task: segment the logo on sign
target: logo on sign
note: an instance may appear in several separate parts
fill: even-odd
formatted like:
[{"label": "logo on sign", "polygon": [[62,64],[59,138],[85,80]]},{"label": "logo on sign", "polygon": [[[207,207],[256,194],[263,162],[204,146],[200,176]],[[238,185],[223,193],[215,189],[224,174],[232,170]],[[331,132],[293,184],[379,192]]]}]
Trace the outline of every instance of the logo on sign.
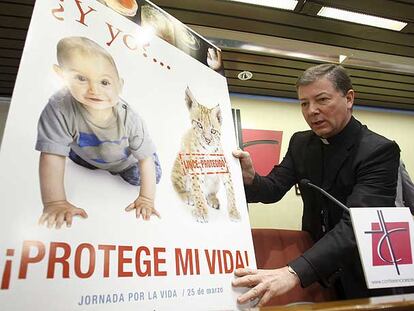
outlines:
[{"label": "logo on sign", "polygon": [[382,213],[382,211],[377,211],[379,222],[375,222],[371,223],[371,231],[365,231],[366,234],[372,234],[372,250],[373,266],[394,265],[398,275],[400,276],[399,265],[406,264],[412,264],[412,256],[408,222],[386,222]]}]

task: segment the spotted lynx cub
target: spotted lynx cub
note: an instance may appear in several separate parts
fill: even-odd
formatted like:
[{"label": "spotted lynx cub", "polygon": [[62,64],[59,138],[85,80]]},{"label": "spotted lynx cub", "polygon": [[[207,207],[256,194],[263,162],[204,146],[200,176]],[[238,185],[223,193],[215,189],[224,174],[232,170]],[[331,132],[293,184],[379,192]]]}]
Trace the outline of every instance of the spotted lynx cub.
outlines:
[{"label": "spotted lynx cub", "polygon": [[[195,99],[188,86],[185,92],[185,101],[190,114],[192,128],[187,131],[182,140],[181,149],[176,159],[173,167],[171,179],[174,187],[176,191],[185,202],[193,208],[192,213],[199,222],[208,222],[208,206],[217,209],[221,208],[217,195],[222,180],[226,190],[228,211],[230,219],[235,220],[240,220],[240,215],[237,209],[232,180],[224,158],[220,140],[222,119],[219,105],[212,108],[208,108],[198,103]],[[212,166],[222,164],[221,171],[217,173],[207,170]]]}]

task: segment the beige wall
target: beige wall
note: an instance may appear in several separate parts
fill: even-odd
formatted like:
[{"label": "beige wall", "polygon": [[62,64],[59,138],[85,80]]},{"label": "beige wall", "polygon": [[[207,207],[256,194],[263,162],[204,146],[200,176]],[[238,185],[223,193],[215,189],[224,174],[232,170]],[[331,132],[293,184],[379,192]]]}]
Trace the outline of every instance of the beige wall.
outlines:
[{"label": "beige wall", "polygon": [[[250,129],[258,129],[279,130],[283,131],[281,154],[281,160],[287,150],[288,143],[290,138],[294,132],[309,129],[301,114],[300,105],[296,102],[284,102],[281,100],[274,100],[261,97],[231,95],[232,108],[237,108],[241,110],[241,123],[243,128]],[[354,113],[355,117],[365,124],[371,129],[382,135],[394,140],[398,143],[402,151],[401,155],[411,176],[414,176],[414,147],[412,135],[414,136],[414,114],[405,114],[376,109],[366,110],[359,109],[355,106]],[[280,202],[273,204],[249,204],[251,227],[262,228],[301,229],[302,203],[300,197],[296,196],[293,187]]]}]

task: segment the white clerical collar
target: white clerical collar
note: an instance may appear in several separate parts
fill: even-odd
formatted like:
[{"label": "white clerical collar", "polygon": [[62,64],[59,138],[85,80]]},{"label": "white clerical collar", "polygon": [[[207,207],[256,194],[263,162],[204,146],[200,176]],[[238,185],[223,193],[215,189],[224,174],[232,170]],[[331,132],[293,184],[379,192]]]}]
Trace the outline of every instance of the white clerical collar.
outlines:
[{"label": "white clerical collar", "polygon": [[321,140],[323,144],[328,145],[330,144],[328,140],[324,138],[320,137],[320,141]]}]

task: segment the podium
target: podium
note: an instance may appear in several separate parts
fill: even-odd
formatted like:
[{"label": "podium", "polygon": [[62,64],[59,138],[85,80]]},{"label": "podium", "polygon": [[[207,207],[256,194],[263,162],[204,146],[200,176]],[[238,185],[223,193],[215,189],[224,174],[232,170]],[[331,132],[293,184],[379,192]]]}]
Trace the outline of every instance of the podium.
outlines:
[{"label": "podium", "polygon": [[409,311],[414,310],[414,294],[406,294],[404,295],[395,295],[349,300],[323,302],[311,304],[304,304],[284,306],[272,306],[260,308],[259,311],[304,311],[308,310],[319,311],[353,311],[357,310],[370,311]]}]

